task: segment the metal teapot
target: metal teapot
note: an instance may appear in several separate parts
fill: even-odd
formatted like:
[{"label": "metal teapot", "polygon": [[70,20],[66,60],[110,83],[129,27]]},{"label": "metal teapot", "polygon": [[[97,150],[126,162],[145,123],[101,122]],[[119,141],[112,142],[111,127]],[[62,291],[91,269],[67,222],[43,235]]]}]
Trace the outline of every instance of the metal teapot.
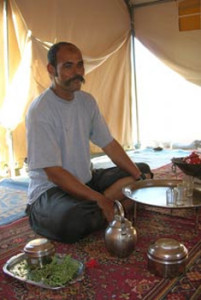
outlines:
[{"label": "metal teapot", "polygon": [[106,229],[105,234],[105,244],[108,251],[113,255],[121,258],[129,256],[134,250],[136,242],[137,242],[137,234],[136,230],[132,225],[130,221],[124,217],[124,210],[122,204],[118,201],[116,199],[115,203],[115,207],[114,220],[110,223]]}]

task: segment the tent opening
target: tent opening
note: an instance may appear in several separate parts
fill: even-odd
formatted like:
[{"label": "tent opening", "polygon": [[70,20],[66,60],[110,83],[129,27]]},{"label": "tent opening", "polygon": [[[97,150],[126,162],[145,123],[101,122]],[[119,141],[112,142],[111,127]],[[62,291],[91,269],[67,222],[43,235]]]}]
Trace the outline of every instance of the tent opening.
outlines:
[{"label": "tent opening", "polygon": [[138,108],[140,140],[141,146],[150,146],[155,147],[159,146],[166,147],[174,147],[175,144],[182,145],[187,145],[200,139],[200,128],[198,125],[198,120],[200,119],[201,101],[201,87],[188,81],[180,75],[171,69],[166,65],[135,38],[136,75],[138,101]]}]

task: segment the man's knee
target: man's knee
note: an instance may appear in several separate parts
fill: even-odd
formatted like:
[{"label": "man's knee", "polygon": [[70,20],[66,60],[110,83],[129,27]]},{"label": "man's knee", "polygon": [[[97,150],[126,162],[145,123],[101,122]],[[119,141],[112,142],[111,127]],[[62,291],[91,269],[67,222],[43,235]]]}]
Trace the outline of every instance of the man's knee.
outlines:
[{"label": "man's knee", "polygon": [[78,241],[93,232],[101,229],[106,226],[106,221],[104,217],[101,209],[97,206],[96,202],[88,201],[82,201],[70,209],[63,209],[63,211],[59,213],[53,212],[49,210],[49,218],[41,218],[33,212],[30,215],[30,221],[32,229],[37,233],[50,239],[55,240],[66,243],[73,243]]},{"label": "man's knee", "polygon": [[94,207],[94,209],[81,206],[83,207],[79,207],[75,208],[68,214],[68,218],[61,224],[60,228],[60,232],[57,233],[57,234],[63,242],[69,243],[73,243],[76,242],[90,234],[94,232],[104,228],[107,224],[102,212],[98,207]]},{"label": "man's knee", "polygon": [[145,163],[138,163],[136,164],[142,173],[146,174],[147,178],[153,178],[153,173],[152,173],[149,165]]}]

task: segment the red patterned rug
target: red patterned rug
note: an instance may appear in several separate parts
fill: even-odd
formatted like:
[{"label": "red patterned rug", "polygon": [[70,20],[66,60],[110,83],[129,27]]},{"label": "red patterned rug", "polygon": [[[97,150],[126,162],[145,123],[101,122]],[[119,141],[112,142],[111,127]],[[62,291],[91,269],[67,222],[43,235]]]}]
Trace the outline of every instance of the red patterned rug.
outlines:
[{"label": "red patterned rug", "polygon": [[182,178],[184,174],[178,167],[173,167],[172,163],[169,164],[153,170],[152,171],[154,174],[154,178],[157,179],[182,179]]},{"label": "red patterned rug", "polygon": [[[2,267],[9,258],[16,254],[20,253],[27,242],[37,237],[30,228],[27,218],[25,218],[8,225],[0,227],[0,299],[5,300],[24,299],[41,300],[54,300],[58,299],[81,300],[130,300],[135,299],[160,300],[164,299],[171,300],[190,300],[201,299],[201,226],[199,226],[199,230],[195,231],[195,215],[193,210],[183,210],[178,216],[176,211],[172,217],[166,209],[158,211],[151,210],[141,206],[138,211],[138,217],[136,226],[138,237],[135,251],[127,258],[122,259],[113,257],[107,252],[104,242],[104,232],[99,232],[88,237],[77,243],[70,245],[54,242],[58,253],[72,254],[72,257],[83,262],[85,266],[84,276],[83,280],[58,290],[49,290],[23,283],[3,273]],[[167,279],[156,276],[150,273],[147,268],[147,251],[149,244],[162,237],[169,237],[174,238],[183,243],[187,248],[189,252],[189,257],[185,274],[172,279]],[[168,170],[160,168],[161,173]]]},{"label": "red patterned rug", "polygon": [[[95,299],[99,300],[106,299],[145,299],[149,300],[154,299],[201,299],[201,266],[201,236],[200,231],[195,232],[193,211],[186,218],[173,216],[162,213],[140,209],[138,213],[138,221],[136,227],[138,234],[138,240],[135,251],[129,258],[120,259],[110,256],[105,248],[103,236],[103,232],[99,232],[73,245],[67,245],[59,243],[55,243],[56,248],[58,253],[71,253],[73,257],[82,261],[85,265],[85,272],[84,279],[80,282],[62,289],[56,291],[43,289],[30,285],[22,283],[4,274],[1,267],[0,275],[0,299],[6,299],[10,300],[15,299],[87,299]],[[189,259],[186,273],[173,279],[164,279],[156,276],[150,273],[147,268],[147,258],[146,253],[150,243],[161,237],[168,237],[175,238],[183,243],[189,251]],[[1,243],[0,248],[0,262],[1,266],[12,256],[22,251],[25,244],[36,236],[30,228],[26,218],[17,222],[12,225],[6,226],[0,232]],[[95,258],[96,265],[89,264]]]}]

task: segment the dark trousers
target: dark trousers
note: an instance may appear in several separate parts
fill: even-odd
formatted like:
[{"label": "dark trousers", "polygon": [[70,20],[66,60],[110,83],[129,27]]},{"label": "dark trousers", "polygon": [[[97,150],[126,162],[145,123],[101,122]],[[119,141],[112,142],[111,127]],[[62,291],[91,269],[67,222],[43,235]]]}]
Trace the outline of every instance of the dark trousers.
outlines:
[{"label": "dark trousers", "polygon": [[[53,187],[44,193],[32,204],[27,206],[27,212],[29,216],[30,225],[35,232],[52,240],[55,240],[66,243],[73,243],[83,238],[91,233],[107,227],[107,222],[101,210],[95,201],[89,201],[77,199],[73,197],[58,187]],[[128,173],[123,171],[117,167],[105,169],[97,169],[93,171],[91,182],[86,184],[91,188],[101,193],[102,193],[109,187],[119,179],[130,176]],[[148,165],[143,163],[139,163],[138,166],[142,172],[152,174]]]}]

